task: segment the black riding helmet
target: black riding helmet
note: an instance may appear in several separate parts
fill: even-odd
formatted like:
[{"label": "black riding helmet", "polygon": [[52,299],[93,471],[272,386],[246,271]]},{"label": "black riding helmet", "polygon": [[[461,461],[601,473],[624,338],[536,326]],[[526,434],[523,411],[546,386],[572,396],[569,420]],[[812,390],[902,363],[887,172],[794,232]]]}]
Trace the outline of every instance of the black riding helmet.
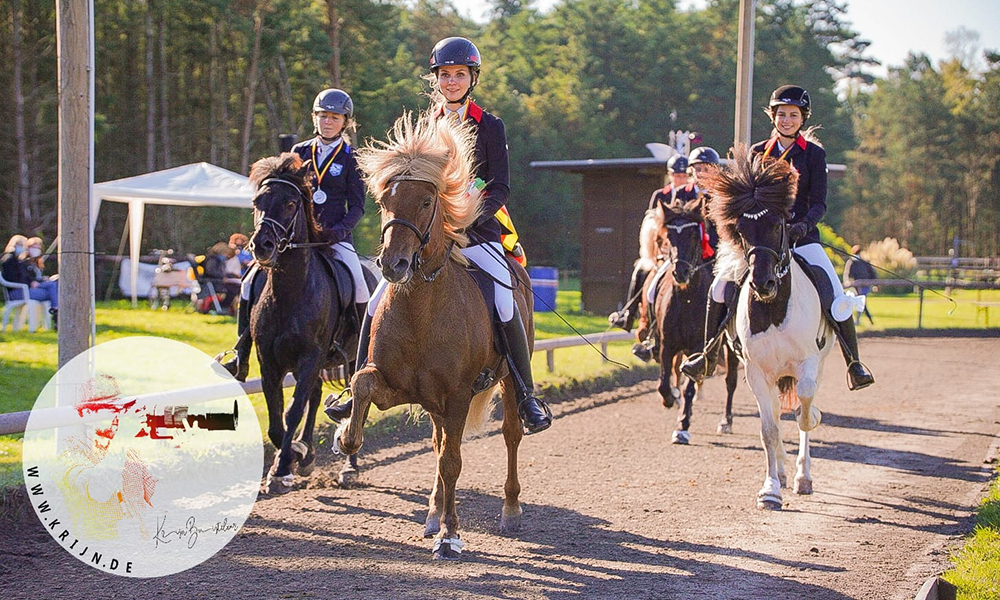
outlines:
[{"label": "black riding helmet", "polygon": [[720,164],[720,155],[713,149],[707,146],[703,146],[693,149],[688,157],[688,161],[690,165],[700,164],[704,163],[717,165]]},{"label": "black riding helmet", "polygon": [[689,163],[687,157],[680,155],[674,155],[668,160],[667,165],[668,171],[672,173],[682,174],[686,173]]},{"label": "black riding helmet", "polygon": [[351,119],[353,115],[353,102],[349,95],[340,89],[330,88],[322,91],[315,97],[312,110],[313,113],[324,111],[344,115],[347,120]]},{"label": "black riding helmet", "polygon": [[475,44],[466,38],[458,37],[449,37],[439,41],[432,50],[429,63],[431,72],[436,74],[438,68],[443,66],[458,65],[469,66],[472,76],[472,81],[469,91],[477,85],[482,64],[481,55]]},{"label": "black riding helmet", "polygon": [[788,105],[797,106],[801,108],[803,115],[803,122],[809,119],[811,112],[811,105],[809,93],[804,88],[793,85],[783,85],[774,90],[770,97],[768,109],[773,118],[776,107],[783,105]]}]

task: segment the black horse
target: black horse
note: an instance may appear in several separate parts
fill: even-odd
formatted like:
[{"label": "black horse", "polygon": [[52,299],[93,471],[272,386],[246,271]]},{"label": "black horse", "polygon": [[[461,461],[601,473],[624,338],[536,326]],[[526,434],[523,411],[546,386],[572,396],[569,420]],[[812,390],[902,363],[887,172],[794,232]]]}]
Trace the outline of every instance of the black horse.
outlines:
[{"label": "black horse", "polygon": [[[669,258],[663,273],[650,277],[647,286],[656,285],[655,303],[652,308],[655,318],[652,324],[659,348],[656,357],[660,365],[660,383],[658,389],[665,407],[670,409],[676,401],[683,399],[678,421],[678,429],[673,432],[672,443],[687,444],[690,440],[689,428],[693,404],[701,386],[689,378],[682,396],[680,365],[685,355],[701,349],[706,311],[706,303],[712,279],[711,262],[704,261],[702,239],[705,225],[701,199],[697,199],[682,205],[663,206],[660,210],[657,240],[661,253]],[[737,386],[737,371],[738,359],[727,347],[727,398],[725,415],[718,425],[718,433],[731,433],[733,397]]]},{"label": "black horse", "polygon": [[[331,242],[316,222],[312,210],[311,162],[303,162],[295,153],[284,153],[279,156],[261,159],[252,166],[250,178],[257,191],[253,200],[256,227],[249,244],[254,258],[268,276],[251,311],[250,334],[257,351],[269,419],[268,436],[278,451],[267,479],[266,492],[289,491],[294,482],[293,463],[297,462],[297,474],[305,477],[313,471],[315,456],[313,435],[317,410],[321,399],[321,370],[342,365],[350,372],[349,356],[354,354],[338,346],[339,341],[355,337],[359,318],[355,313],[352,294],[344,292],[350,285],[350,277],[337,277],[329,247]],[[290,372],[297,379],[292,402],[284,414],[283,378]],[[304,415],[305,423],[299,436],[293,439]]]}]

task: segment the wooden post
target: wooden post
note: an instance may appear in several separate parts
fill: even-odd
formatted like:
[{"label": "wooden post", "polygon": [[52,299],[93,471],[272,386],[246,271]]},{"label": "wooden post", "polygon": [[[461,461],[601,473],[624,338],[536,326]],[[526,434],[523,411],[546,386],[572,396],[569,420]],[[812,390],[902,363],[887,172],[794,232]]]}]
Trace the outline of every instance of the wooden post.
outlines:
[{"label": "wooden post", "polygon": [[60,239],[59,258],[60,285],[59,290],[58,344],[59,350],[58,361],[60,368],[71,359],[89,348],[92,318],[91,224],[90,209],[92,181],[92,75],[93,63],[92,0],[56,0],[59,105],[58,112],[59,163],[58,170],[58,227]]},{"label": "wooden post", "polygon": [[549,373],[554,372],[555,363],[554,358],[554,349],[550,349],[546,351],[547,365],[547,369]]},{"label": "wooden post", "polygon": [[745,144],[749,145],[751,138],[751,113],[753,82],[753,71],[755,8],[756,0],[740,0],[737,68],[734,140],[734,145]]},{"label": "wooden post", "polygon": [[919,296],[918,319],[918,329],[922,329],[922,317],[924,302],[924,288],[920,286],[918,296]]}]

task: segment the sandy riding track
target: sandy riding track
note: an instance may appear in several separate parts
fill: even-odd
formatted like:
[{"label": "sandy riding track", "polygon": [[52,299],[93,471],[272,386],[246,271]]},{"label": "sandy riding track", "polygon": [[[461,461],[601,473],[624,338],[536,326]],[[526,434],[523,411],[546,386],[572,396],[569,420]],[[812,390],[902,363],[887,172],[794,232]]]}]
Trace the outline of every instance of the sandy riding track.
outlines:
[{"label": "sandy riding track", "polygon": [[[814,496],[799,496],[786,489],[781,513],[756,510],[753,500],[764,476],[755,405],[742,381],[736,401],[734,435],[715,434],[724,398],[722,378],[710,380],[694,412],[691,447],[669,445],[676,412],[661,408],[653,381],[557,404],[553,429],[525,440],[520,454],[525,523],[518,538],[497,535],[505,457],[502,439],[496,431],[464,444],[464,469],[459,482],[459,509],[466,552],[461,563],[431,562],[429,541],[420,537],[433,470],[426,425],[411,427],[396,439],[368,439],[359,489],[342,490],[329,483],[336,466],[329,459],[317,469],[309,488],[259,501],[246,528],[226,549],[205,564],[165,580],[128,580],[104,575],[69,557],[42,529],[32,513],[0,521],[0,595],[4,598],[467,598],[912,598],[923,579],[944,567],[948,550],[970,526],[971,507],[986,485],[991,467],[984,463],[1000,429],[1000,338],[866,338],[861,352],[879,379],[875,388],[848,394],[839,355],[829,357],[817,401],[825,416],[813,439]],[[797,445],[793,421],[781,421],[792,473]]]}]

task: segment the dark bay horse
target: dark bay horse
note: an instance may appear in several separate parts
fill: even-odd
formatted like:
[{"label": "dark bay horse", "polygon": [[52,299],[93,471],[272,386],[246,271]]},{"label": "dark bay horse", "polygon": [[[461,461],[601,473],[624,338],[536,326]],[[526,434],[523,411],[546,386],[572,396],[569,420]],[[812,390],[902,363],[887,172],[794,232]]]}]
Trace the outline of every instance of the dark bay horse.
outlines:
[{"label": "dark bay horse", "polygon": [[[279,156],[261,159],[252,166],[250,178],[257,191],[253,200],[256,228],[249,243],[254,258],[267,275],[262,292],[252,308],[250,334],[257,351],[269,420],[268,435],[277,450],[266,484],[266,492],[284,492],[290,490],[294,482],[293,463],[297,463],[296,473],[305,477],[313,471],[315,455],[313,440],[316,414],[321,398],[321,370],[337,365],[336,355],[330,353],[338,328],[346,325],[348,310],[353,310],[353,304],[340,302],[335,282],[319,253],[329,252],[329,242],[313,217],[310,182],[311,162],[303,163],[295,153],[286,153]],[[288,372],[294,375],[296,383],[291,404],[285,413],[282,381]],[[304,416],[304,423],[298,438],[294,437]]]},{"label": "dark bay horse", "polygon": [[787,226],[795,196],[798,174],[786,161],[749,158],[746,148],[736,148],[734,165],[711,174],[707,183],[713,191],[711,214],[718,226],[721,240],[719,251],[720,271],[733,281],[745,280],[741,287],[733,326],[740,345],[746,379],[756,399],[761,420],[761,436],[767,463],[765,481],[757,496],[758,508],[781,510],[781,489],[786,483],[784,468],[785,453],[780,434],[779,417],[782,408],[794,409],[799,431],[799,447],[794,491],[799,494],[812,494],[812,479],[810,469],[809,433],[821,423],[821,412],[813,405],[824,360],[834,343],[834,334],[823,314],[817,290],[792,255]]},{"label": "dark bay horse", "polygon": [[[433,426],[432,445],[438,462],[424,530],[425,537],[437,535],[432,551],[435,559],[456,559],[460,557],[459,521],[456,509],[456,484],[462,468],[461,444],[464,434],[481,429],[492,407],[494,394],[499,386],[503,404],[503,434],[507,450],[507,475],[500,531],[517,531],[521,518],[516,454],[523,434],[516,406],[513,380],[495,344],[490,309],[475,282],[466,271],[466,260],[458,248],[468,243],[463,230],[477,219],[481,209],[478,197],[468,195],[474,143],[471,130],[454,120],[407,114],[397,120],[387,142],[370,146],[357,153],[368,187],[381,209],[383,240],[379,261],[388,284],[374,315],[368,365],[358,369],[351,382],[354,401],[351,417],[337,430],[336,443],[348,455],[357,452],[362,445],[364,420],[372,403],[383,411],[401,404],[416,403],[429,413]],[[515,281],[522,282],[513,292],[529,341],[533,340],[532,298],[523,267],[508,260]]]},{"label": "dark bay horse", "polygon": [[[658,388],[664,407],[671,408],[676,401],[682,400],[676,428],[671,437],[674,444],[689,444],[690,438],[689,429],[693,406],[702,386],[689,378],[681,394],[682,376],[679,367],[685,356],[702,348],[706,308],[706,301],[713,276],[711,268],[712,262],[703,259],[703,244],[704,218],[701,198],[686,203],[660,207],[650,210],[657,225],[656,239],[660,254],[667,260],[661,271],[649,277],[644,290],[644,300],[651,286],[655,286],[655,304],[651,307],[644,301],[642,310],[654,312],[655,335],[659,341],[655,357],[660,366],[660,383]],[[732,403],[737,383],[737,359],[727,348],[727,397],[725,414],[718,426],[719,433],[730,433],[732,422]],[[643,318],[639,334],[643,335],[648,319]]]}]

